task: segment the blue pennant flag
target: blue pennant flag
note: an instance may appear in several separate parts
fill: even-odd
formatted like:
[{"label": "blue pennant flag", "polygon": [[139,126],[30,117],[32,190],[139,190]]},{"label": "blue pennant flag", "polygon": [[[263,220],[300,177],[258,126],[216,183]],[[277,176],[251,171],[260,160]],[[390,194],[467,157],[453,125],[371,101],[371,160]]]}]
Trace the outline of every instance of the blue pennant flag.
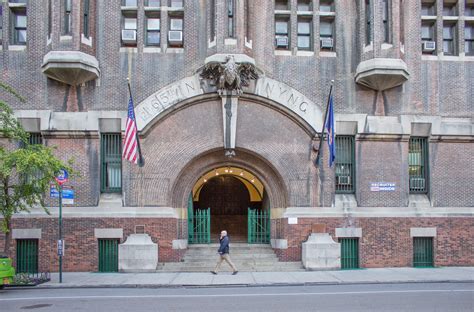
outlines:
[{"label": "blue pennant flag", "polygon": [[329,100],[329,103],[327,119],[325,123],[325,128],[327,129],[328,133],[328,137],[329,159],[329,167],[332,167],[333,162],[335,161],[336,153],[335,143],[334,136],[334,119],[333,102],[333,98],[331,93]]}]

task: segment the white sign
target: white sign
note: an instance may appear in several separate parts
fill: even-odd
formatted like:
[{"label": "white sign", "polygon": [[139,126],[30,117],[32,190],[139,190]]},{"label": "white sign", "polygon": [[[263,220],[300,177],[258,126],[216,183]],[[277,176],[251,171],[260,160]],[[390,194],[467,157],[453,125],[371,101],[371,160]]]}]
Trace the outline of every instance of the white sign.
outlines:
[{"label": "white sign", "polygon": [[370,191],[374,192],[389,191],[395,191],[395,187],[396,185],[395,183],[381,182],[372,182],[370,186]]},{"label": "white sign", "polygon": [[296,217],[289,217],[288,220],[288,224],[298,224],[298,218]]},{"label": "white sign", "polygon": [[58,240],[57,243],[57,250],[58,256],[64,256],[65,245],[64,240]]}]

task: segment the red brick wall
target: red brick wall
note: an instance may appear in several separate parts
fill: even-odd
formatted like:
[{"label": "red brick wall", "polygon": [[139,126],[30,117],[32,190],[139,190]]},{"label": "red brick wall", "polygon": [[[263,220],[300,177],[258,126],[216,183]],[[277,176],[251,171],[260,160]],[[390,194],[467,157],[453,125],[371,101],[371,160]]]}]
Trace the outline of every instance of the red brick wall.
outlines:
[{"label": "red brick wall", "polygon": [[[474,218],[360,218],[353,220],[353,227],[362,227],[362,236],[359,241],[360,266],[365,268],[382,267],[401,267],[412,266],[413,253],[410,227],[437,227],[437,237],[433,239],[434,244],[435,266],[474,266]],[[288,225],[287,219],[283,219],[281,227],[282,231],[281,238],[288,239],[288,250],[275,250],[281,261],[301,261],[302,243],[310,236],[312,224],[320,223],[326,224],[327,232],[335,239],[335,227],[347,227],[347,219],[341,218],[298,218],[298,225]]]}]

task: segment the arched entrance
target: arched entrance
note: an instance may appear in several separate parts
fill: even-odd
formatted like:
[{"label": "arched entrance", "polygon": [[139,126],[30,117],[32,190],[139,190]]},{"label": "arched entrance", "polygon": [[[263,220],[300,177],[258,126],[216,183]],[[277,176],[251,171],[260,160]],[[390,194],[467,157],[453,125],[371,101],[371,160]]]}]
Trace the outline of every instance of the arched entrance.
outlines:
[{"label": "arched entrance", "polygon": [[233,166],[226,166],[212,169],[202,176],[193,186],[192,199],[188,204],[188,227],[190,243],[204,243],[207,235],[202,233],[208,230],[211,241],[216,241],[221,230],[227,230],[233,242],[249,242],[268,243],[270,235],[269,211],[270,207],[262,182],[253,174],[245,169]]}]

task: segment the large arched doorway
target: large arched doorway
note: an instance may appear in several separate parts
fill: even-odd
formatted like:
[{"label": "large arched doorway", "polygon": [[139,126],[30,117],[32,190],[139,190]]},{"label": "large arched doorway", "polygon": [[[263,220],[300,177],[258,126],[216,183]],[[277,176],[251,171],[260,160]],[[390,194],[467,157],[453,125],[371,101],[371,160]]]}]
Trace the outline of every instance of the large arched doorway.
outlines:
[{"label": "large arched doorway", "polygon": [[[221,230],[227,230],[233,242],[253,242],[258,230],[259,242],[268,242],[270,227],[269,218],[269,210],[270,206],[266,196],[264,187],[260,180],[250,172],[241,168],[230,166],[213,168],[202,176],[193,187],[192,201],[189,202],[188,213],[191,223],[189,223],[192,243],[192,236],[193,232],[200,236],[202,231],[209,231],[211,241],[215,242]],[[201,227],[204,223],[209,222],[210,228]],[[197,218],[209,218],[209,221],[199,219]]]}]

